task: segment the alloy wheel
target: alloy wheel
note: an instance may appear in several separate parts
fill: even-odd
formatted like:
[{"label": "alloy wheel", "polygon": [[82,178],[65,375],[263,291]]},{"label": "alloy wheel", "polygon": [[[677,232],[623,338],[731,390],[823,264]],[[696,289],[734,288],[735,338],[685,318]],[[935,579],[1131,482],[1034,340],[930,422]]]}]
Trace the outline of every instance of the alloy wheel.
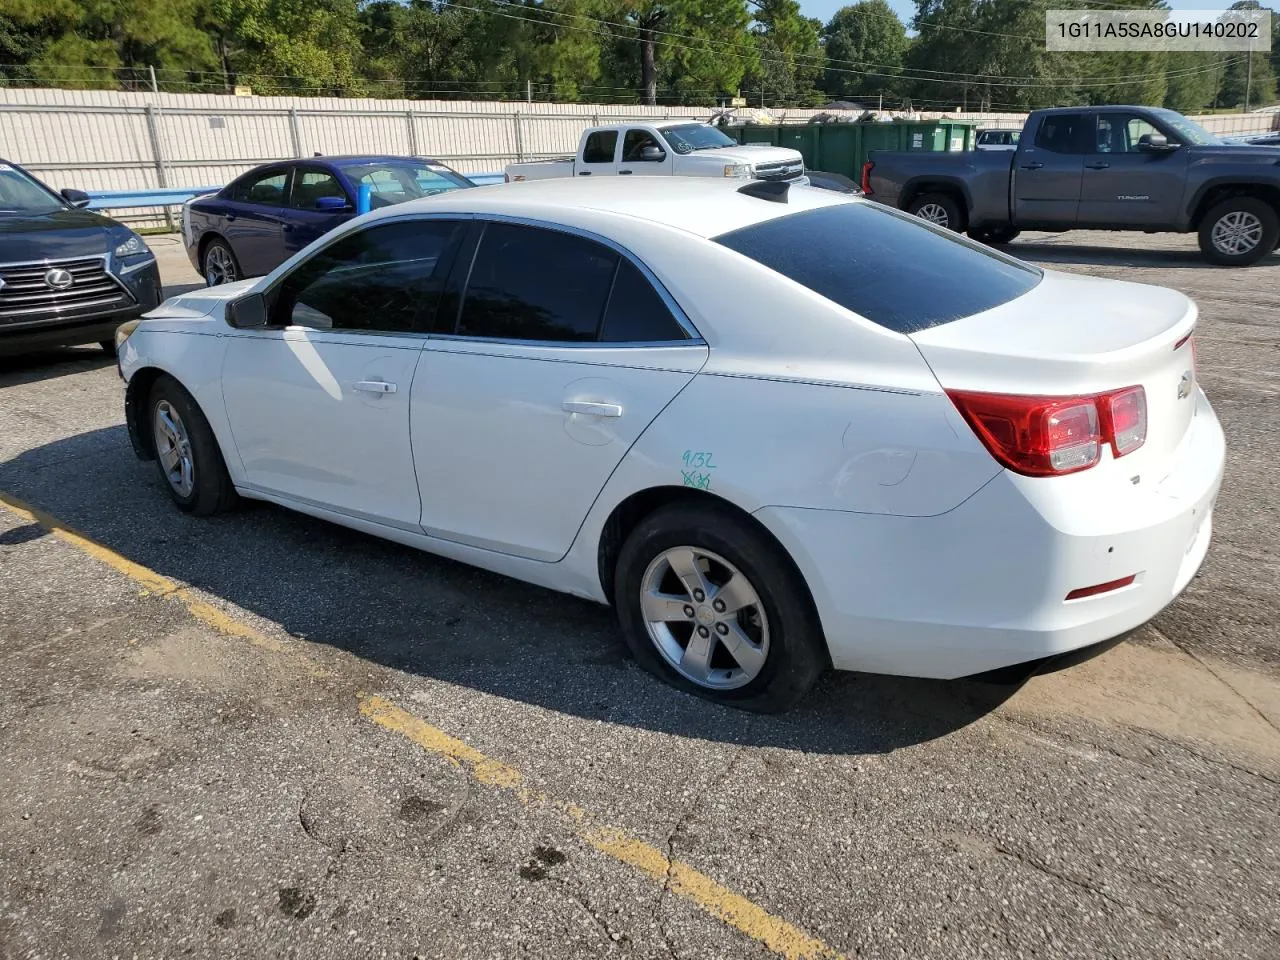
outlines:
[{"label": "alloy wheel", "polygon": [[166,478],[173,489],[180,497],[186,498],[192,495],[195,479],[190,437],[180,415],[168,400],[160,400],[155,407],[153,430],[157,456],[163,468]]},{"label": "alloy wheel", "polygon": [[926,203],[919,208],[916,212],[916,216],[927,221],[944,228],[949,227],[950,219],[947,210],[941,205],[937,203]]},{"label": "alloy wheel", "polygon": [[231,252],[220,243],[216,243],[207,250],[205,261],[205,278],[208,286],[213,286],[233,282],[237,279],[235,263]]},{"label": "alloy wheel", "polygon": [[649,564],[641,583],[641,611],[649,637],[664,659],[684,678],[706,689],[727,690],[745,686],[759,675],[767,660],[770,638],[768,620],[758,592],[746,576],[726,559],[702,547],[678,546],[663,551]]},{"label": "alloy wheel", "polygon": [[1261,241],[1264,229],[1261,220],[1255,215],[1247,211],[1237,210],[1224,215],[1214,223],[1211,233],[1211,240],[1215,248],[1225,255],[1238,256],[1252,252]]}]

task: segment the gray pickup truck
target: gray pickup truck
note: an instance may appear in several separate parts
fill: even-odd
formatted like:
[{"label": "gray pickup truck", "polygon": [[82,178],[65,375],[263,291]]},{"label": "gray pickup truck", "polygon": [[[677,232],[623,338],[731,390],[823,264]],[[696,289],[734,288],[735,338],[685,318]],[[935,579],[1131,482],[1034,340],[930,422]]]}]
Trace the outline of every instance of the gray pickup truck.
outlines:
[{"label": "gray pickup truck", "polygon": [[1280,245],[1280,147],[1227,144],[1187,118],[1171,110],[1133,106],[1050,108],[1031,112],[1014,151],[872,152],[862,171],[862,190],[871,198],[989,243],[1006,243],[1023,230],[1099,229],[1156,232],[1197,232],[1203,257],[1217,265],[1250,266]]}]

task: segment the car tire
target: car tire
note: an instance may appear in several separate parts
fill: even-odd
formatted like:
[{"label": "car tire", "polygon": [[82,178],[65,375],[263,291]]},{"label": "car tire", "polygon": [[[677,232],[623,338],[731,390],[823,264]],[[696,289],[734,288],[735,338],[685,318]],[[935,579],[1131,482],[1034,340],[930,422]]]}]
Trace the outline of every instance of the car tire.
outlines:
[{"label": "car tire", "polygon": [[1020,230],[1010,227],[982,227],[980,228],[972,228],[967,231],[968,236],[975,241],[989,245],[1000,245],[1009,243],[1020,235]]},{"label": "car tire", "polygon": [[[762,713],[785,711],[802,699],[830,663],[817,612],[802,577],[785,552],[761,526],[731,509],[714,503],[685,503],[663,506],[642,520],[625,539],[615,568],[614,601],[626,645],[640,666],[676,687],[713,702]],[[718,596],[722,591],[727,599],[722,611]],[[731,579],[737,585],[724,592]]]},{"label": "car tire", "polygon": [[906,212],[939,226],[958,232],[964,232],[966,225],[966,217],[961,205],[953,196],[942,193],[927,193],[916,198],[906,207]]},{"label": "car tire", "polygon": [[243,275],[234,252],[226,241],[218,238],[209,242],[203,253],[201,261],[201,272],[208,286],[220,285],[241,279]]},{"label": "car tire", "polygon": [[1256,197],[1240,196],[1226,199],[1210,208],[1203,217],[1199,230],[1199,246],[1205,259],[1210,263],[1226,266],[1249,266],[1275,249],[1280,241],[1280,217],[1270,204]]},{"label": "car tire", "polygon": [[115,357],[117,350],[114,340],[104,340],[99,342],[99,345],[104,352],[109,356]]},{"label": "car tire", "polygon": [[194,398],[173,378],[162,374],[153,385],[148,399],[146,429],[150,430],[155,448],[155,460],[165,488],[179,509],[202,517],[228,511],[238,500],[215,436]]}]

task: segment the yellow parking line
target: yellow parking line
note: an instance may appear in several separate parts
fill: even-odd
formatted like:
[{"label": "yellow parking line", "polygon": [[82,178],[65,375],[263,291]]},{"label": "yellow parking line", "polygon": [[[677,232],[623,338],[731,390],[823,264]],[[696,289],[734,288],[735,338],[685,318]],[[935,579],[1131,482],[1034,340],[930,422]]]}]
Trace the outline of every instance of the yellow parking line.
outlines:
[{"label": "yellow parking line", "polygon": [[0,490],[0,504],[19,517],[42,527],[54,536],[122,574],[141,586],[146,593],[179,600],[194,618],[222,633],[245,640],[255,645],[278,653],[286,651],[283,644],[236,620],[229,615],[193,594],[190,589],[146,567],[132,561],[93,540],[54,517]]},{"label": "yellow parking line", "polygon": [[517,769],[491,758],[379,696],[362,696],[360,706],[362,714],[378,725],[399,734],[425,750],[471,768],[476,780],[513,793],[524,805],[553,807],[569,815],[576,823],[576,834],[597,851],[632,867],[787,960],[813,960],[842,958],[835,950],[740,895],[725,888],[687,864],[671,860],[657,848],[612,827],[597,825],[585,810],[524,786],[524,778]]},{"label": "yellow parking line", "polygon": [[[512,793],[522,804],[553,809],[573,820],[576,834],[595,850],[633,868],[787,960],[844,960],[835,950],[684,863],[671,860],[657,848],[612,827],[597,824],[586,810],[528,787],[520,771],[490,757],[378,696],[361,696],[360,712],[375,724],[403,736],[422,749],[468,768],[478,782]],[[328,673],[285,645],[236,620],[171,579],[126,558],[72,528],[56,518],[0,490],[0,504],[25,521],[38,524],[54,536],[131,579],[150,594],[179,600],[194,618],[216,630],[271,651],[300,657],[313,677]]]}]

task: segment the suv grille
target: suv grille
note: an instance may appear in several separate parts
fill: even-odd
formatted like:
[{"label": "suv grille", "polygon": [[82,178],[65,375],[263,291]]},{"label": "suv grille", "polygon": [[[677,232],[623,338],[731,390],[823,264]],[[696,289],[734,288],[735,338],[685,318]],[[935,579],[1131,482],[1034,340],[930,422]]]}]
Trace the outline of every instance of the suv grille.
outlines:
[{"label": "suv grille", "polygon": [[790,181],[799,179],[803,175],[804,169],[803,161],[783,161],[756,165],[756,177],[761,180],[774,181]]},{"label": "suv grille", "polygon": [[[96,313],[129,306],[135,301],[106,271],[104,257],[92,257],[72,260],[16,265],[0,265],[0,323],[13,323],[75,316],[82,313]],[[71,283],[60,290],[55,271],[65,271],[71,276]]]}]

